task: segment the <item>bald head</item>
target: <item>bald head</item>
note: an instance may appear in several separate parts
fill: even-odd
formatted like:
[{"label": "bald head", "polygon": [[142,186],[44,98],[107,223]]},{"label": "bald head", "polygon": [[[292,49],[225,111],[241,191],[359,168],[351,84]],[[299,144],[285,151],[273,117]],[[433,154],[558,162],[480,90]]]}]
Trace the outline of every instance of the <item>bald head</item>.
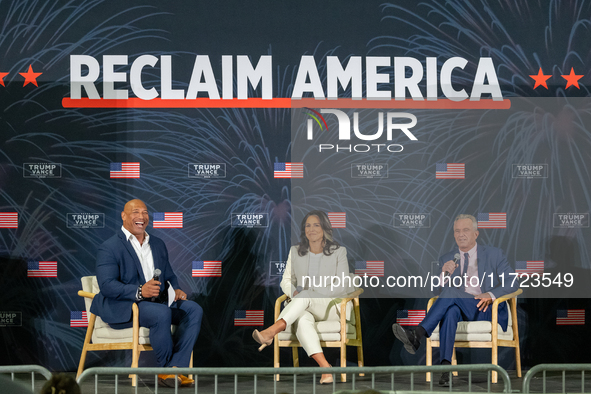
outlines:
[{"label": "bald head", "polygon": [[121,214],[124,228],[128,230],[132,234],[142,243],[145,235],[145,231],[149,223],[149,216],[147,208],[143,201],[138,199],[134,199],[129,201],[125,204],[123,212]]},{"label": "bald head", "polygon": [[124,205],[124,209],[123,212],[128,212],[132,210],[135,206],[146,208],[146,206],[144,202],[142,200],[138,199],[133,199],[129,201]]}]

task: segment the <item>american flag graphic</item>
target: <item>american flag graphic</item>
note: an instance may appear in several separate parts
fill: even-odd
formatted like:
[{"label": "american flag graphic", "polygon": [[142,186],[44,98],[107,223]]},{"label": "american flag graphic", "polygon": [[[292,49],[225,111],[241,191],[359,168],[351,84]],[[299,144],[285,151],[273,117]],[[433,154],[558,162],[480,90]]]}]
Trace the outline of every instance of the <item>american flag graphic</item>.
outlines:
[{"label": "american flag graphic", "polygon": [[110,163],[110,178],[140,178],[140,162],[123,162],[121,163]]},{"label": "american flag graphic", "polygon": [[18,228],[18,213],[16,212],[0,212],[0,228]]},{"label": "american flag graphic", "polygon": [[192,261],[192,277],[222,277],[222,261]]},{"label": "american flag graphic", "polygon": [[384,277],[384,261],[355,261],[355,275],[362,276],[365,274],[368,276],[373,276]]},{"label": "american flag graphic", "polygon": [[521,276],[528,276],[535,273],[542,274],[544,271],[544,261],[516,261],[515,272]]},{"label": "american flag graphic", "polygon": [[274,163],[274,178],[303,178],[303,163]]},{"label": "american flag graphic", "polygon": [[71,311],[70,314],[70,327],[88,327],[87,311]]},{"label": "american flag graphic", "polygon": [[153,214],[153,228],[183,228],[183,212],[157,212]]},{"label": "american flag graphic", "polygon": [[506,228],[506,213],[478,213],[477,218],[478,224],[478,228]]},{"label": "american flag graphic", "polygon": [[327,214],[332,227],[335,228],[346,228],[346,212],[330,212]]},{"label": "american flag graphic", "polygon": [[556,325],[585,325],[585,309],[568,309],[566,310],[557,310]]},{"label": "american flag graphic", "polygon": [[436,163],[436,179],[465,179],[465,163]]},{"label": "american flag graphic", "polygon": [[57,261],[29,261],[27,269],[27,277],[57,277]]},{"label": "american flag graphic", "polygon": [[397,310],[397,317],[396,322],[402,326],[415,326],[420,324],[425,317],[427,311],[423,310]]},{"label": "american flag graphic", "polygon": [[264,310],[235,310],[234,326],[264,326]]}]

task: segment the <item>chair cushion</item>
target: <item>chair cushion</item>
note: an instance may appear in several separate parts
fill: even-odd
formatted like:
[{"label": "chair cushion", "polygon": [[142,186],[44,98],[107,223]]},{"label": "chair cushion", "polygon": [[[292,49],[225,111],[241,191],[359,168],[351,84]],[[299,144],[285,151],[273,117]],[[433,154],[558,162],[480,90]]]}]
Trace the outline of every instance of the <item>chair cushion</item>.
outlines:
[{"label": "chair cushion", "polygon": [[[455,341],[492,341],[492,323],[489,321],[463,321],[458,322]],[[507,340],[513,340],[512,321],[510,310],[508,309],[509,314],[507,331],[503,331],[499,323],[498,327],[498,339]],[[439,341],[439,332],[440,326],[438,325],[430,336],[431,340]]]},{"label": "chair cushion", "polygon": [[[318,333],[319,339],[320,341],[333,342],[340,341],[340,333]],[[278,336],[279,336],[279,340],[283,340],[298,341],[297,336],[292,333],[281,332]],[[347,339],[356,339],[356,335],[354,334],[347,334]]]},{"label": "chair cushion", "polygon": [[[315,322],[314,326],[319,335],[320,341],[340,341],[340,321],[321,321],[319,322]],[[285,331],[279,333],[279,340],[298,340],[295,334],[292,330],[292,326],[288,326]],[[354,325],[347,323],[346,328],[347,338],[352,339],[356,339],[356,330]]]},{"label": "chair cushion", "polygon": [[[113,329],[99,317],[97,315],[95,323],[95,327],[92,338],[92,343],[105,343],[132,342],[133,328],[119,329]],[[148,345],[150,344],[149,334],[150,330],[144,327],[140,327],[139,332],[139,344]],[[177,328],[175,325],[171,325],[171,333],[174,334]]]},{"label": "chair cushion", "polygon": [[[456,336],[456,340],[460,342],[468,342],[472,341],[485,342],[492,342],[492,334],[476,334],[474,335],[464,335]],[[498,339],[503,340],[513,340],[513,337],[512,333],[501,333],[498,335]]]},{"label": "chair cushion", "polygon": [[[95,326],[92,337],[92,343],[98,344],[101,343],[109,343],[132,342],[133,328],[119,329],[113,329],[105,323],[97,316],[96,323],[100,323],[100,327]],[[149,329],[140,326],[139,335],[139,344],[145,345],[150,344],[149,335]]]}]

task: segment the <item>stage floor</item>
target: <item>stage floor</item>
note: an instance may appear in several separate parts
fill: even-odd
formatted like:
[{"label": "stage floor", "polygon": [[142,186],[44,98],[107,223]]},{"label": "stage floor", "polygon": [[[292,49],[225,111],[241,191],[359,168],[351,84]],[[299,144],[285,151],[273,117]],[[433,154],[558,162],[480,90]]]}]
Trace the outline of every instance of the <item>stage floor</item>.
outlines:
[{"label": "stage floor", "polygon": [[[351,376],[348,374],[348,382],[344,383],[339,382],[335,384],[333,392],[333,385],[321,385],[317,383],[313,386],[311,376],[297,375],[296,393],[312,394],[314,389],[319,394],[338,392],[346,393],[352,391]],[[553,373],[547,372],[546,381],[546,393],[581,392],[581,373],[566,373],[566,389],[562,390],[562,376],[561,372]],[[468,373],[462,373],[453,379],[453,392],[488,392],[486,374],[473,372],[472,377],[472,384],[469,388]],[[294,393],[294,383],[293,376],[287,375],[282,377],[280,382],[274,382],[271,376],[259,376],[257,380],[257,393],[264,394],[273,393],[276,383],[277,393]],[[215,382],[213,376],[203,376],[198,379],[197,392],[194,387],[186,388],[179,388],[179,393],[215,393]],[[102,394],[108,394],[115,393],[115,377],[99,376],[96,392]],[[234,377],[230,376],[218,376],[217,393],[222,394],[235,393]],[[396,374],[394,382],[394,390],[398,392],[405,391],[411,391],[411,380],[408,374]],[[238,376],[238,393],[243,394],[254,393],[254,379],[250,376]],[[384,393],[392,390],[390,375],[382,375],[375,376],[375,389]],[[149,377],[140,378],[137,393],[146,394],[155,392],[154,378]],[[120,376],[117,383],[117,393],[136,393],[135,388],[131,386],[131,380],[126,377]],[[372,388],[372,376],[356,377],[355,391],[367,390]],[[424,375],[416,375],[412,391],[430,391],[430,384],[424,381]],[[511,378],[511,387],[513,392],[521,392],[523,379],[514,377],[516,372],[512,371],[508,373]],[[81,387],[82,394],[96,393],[94,379],[82,382]],[[530,392],[542,392],[542,379],[541,374],[530,384]],[[46,379],[39,376],[35,383],[35,394],[39,392]],[[491,392],[502,392],[504,387],[502,383],[491,384]],[[584,392],[591,392],[591,377],[586,375]],[[158,387],[158,393],[173,393],[175,388]],[[17,379],[21,380],[30,387],[30,376],[18,375]],[[433,391],[450,391],[445,387],[439,387],[437,383],[438,375],[433,387]]]}]

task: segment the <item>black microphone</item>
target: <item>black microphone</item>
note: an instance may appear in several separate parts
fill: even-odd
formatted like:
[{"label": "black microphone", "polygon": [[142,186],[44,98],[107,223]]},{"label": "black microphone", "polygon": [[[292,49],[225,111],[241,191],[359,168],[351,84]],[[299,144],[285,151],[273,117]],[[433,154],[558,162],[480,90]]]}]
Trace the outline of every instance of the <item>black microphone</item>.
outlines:
[{"label": "black microphone", "polygon": [[[159,269],[155,269],[153,278],[155,281],[159,281],[159,278],[161,274],[161,270]],[[157,297],[155,296],[151,298],[152,303],[153,302],[155,301]],[[459,254],[458,255],[459,257]]]},{"label": "black microphone", "polygon": [[[458,261],[459,261],[461,256],[459,255],[461,254],[457,253],[454,255],[454,259],[453,261],[455,265]],[[451,275],[447,270],[444,275],[444,277],[449,277]]]}]

